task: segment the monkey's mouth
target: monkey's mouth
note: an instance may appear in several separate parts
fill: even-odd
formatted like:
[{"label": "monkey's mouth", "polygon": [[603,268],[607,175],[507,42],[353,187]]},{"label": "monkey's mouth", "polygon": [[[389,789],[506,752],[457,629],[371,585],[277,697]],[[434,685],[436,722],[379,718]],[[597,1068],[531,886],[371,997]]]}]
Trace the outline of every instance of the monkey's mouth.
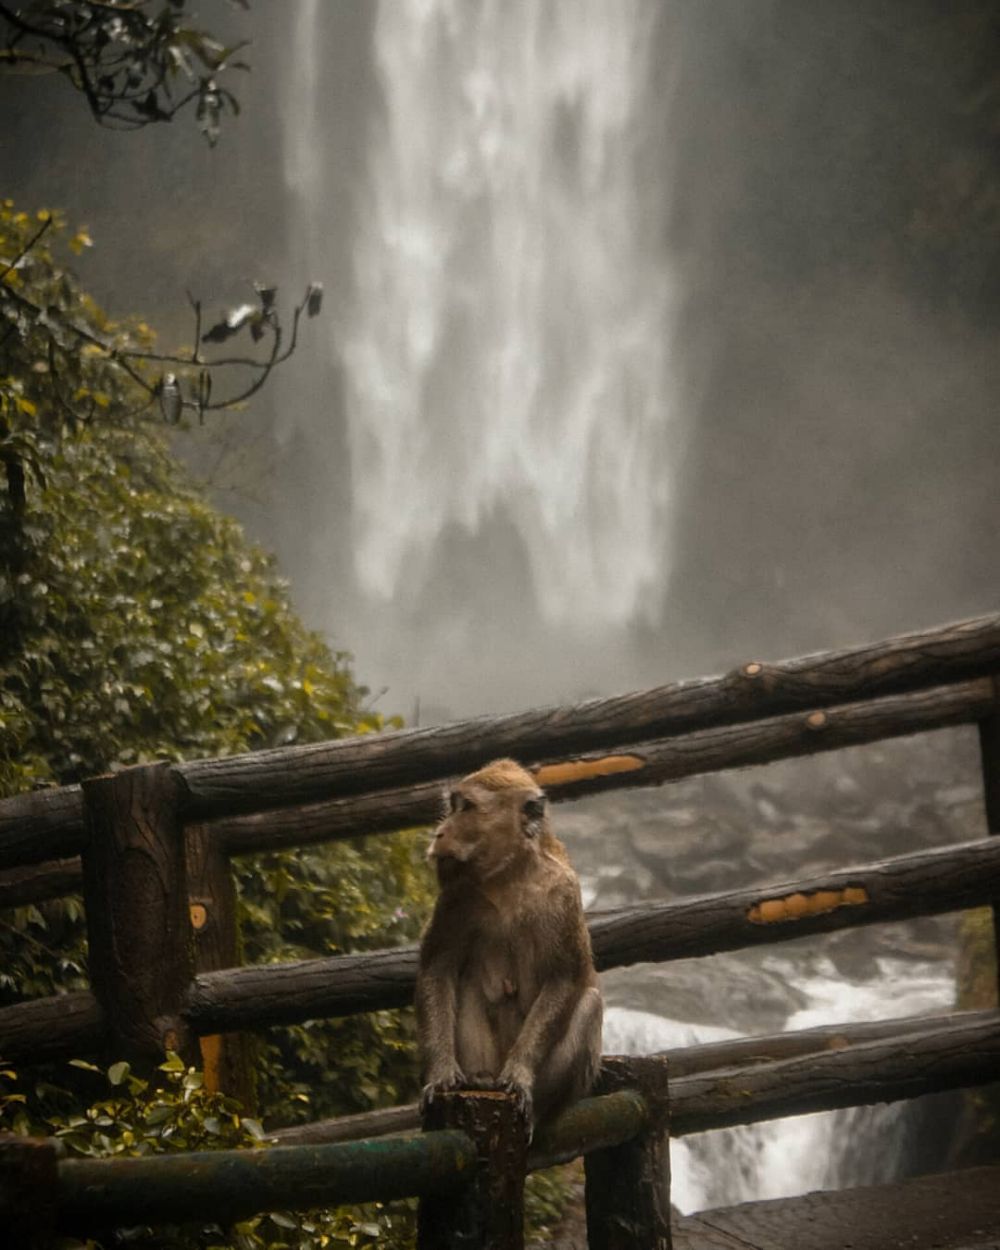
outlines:
[{"label": "monkey's mouth", "polygon": [[435,867],[438,881],[443,884],[451,882],[461,876],[465,866],[463,862],[451,856],[435,858]]}]

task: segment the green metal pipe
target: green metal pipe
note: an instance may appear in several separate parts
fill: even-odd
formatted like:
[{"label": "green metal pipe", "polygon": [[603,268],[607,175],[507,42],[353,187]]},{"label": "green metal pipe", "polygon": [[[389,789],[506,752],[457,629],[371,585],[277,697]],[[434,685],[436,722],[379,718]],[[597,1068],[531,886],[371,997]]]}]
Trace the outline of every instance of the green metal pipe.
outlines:
[{"label": "green metal pipe", "polygon": [[534,1171],[566,1162],[593,1150],[619,1145],[644,1131],[649,1122],[649,1110],[644,1098],[635,1090],[623,1090],[610,1094],[580,1100],[562,1113],[554,1123],[539,1132],[531,1146],[528,1158],[528,1171]]},{"label": "green metal pipe", "polygon": [[463,1132],[437,1131],[412,1138],[236,1151],[210,1151],[127,1159],[61,1161],[58,1167],[58,1224],[66,1232],[79,1233],[90,1229],[205,1220],[227,1223],[269,1210],[301,1209],[432,1194],[446,1194],[461,1189],[472,1174],[476,1157],[472,1142]]}]

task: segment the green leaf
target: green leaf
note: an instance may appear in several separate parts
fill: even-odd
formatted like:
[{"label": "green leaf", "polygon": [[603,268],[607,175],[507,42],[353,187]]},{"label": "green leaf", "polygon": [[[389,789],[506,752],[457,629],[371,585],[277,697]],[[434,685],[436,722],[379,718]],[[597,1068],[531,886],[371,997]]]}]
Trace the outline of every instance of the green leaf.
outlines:
[{"label": "green leaf", "polygon": [[130,1072],[130,1066],[128,1062],[122,1061],[116,1063],[109,1068],[107,1073],[109,1081],[113,1086],[118,1086],[123,1082]]}]

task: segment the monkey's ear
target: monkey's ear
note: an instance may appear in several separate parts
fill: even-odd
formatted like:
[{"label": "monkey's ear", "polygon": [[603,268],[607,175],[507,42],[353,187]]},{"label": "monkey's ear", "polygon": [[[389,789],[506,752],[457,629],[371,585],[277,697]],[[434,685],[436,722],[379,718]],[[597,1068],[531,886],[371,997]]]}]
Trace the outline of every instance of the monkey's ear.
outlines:
[{"label": "monkey's ear", "polygon": [[532,823],[544,818],[546,807],[546,797],[542,794],[531,796],[525,800],[522,810],[529,823],[526,832],[533,837],[536,831]]}]

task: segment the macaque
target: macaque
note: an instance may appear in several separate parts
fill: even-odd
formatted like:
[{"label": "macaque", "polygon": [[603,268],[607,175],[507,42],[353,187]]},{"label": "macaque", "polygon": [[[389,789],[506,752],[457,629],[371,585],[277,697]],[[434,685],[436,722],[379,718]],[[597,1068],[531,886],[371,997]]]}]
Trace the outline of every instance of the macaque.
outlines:
[{"label": "macaque", "polygon": [[437,1093],[462,1088],[503,1089],[516,1095],[530,1131],[590,1090],[601,1060],[602,1003],[577,879],[561,842],[551,832],[544,793],[532,776],[513,760],[498,760],[462,779],[448,795],[448,813],[435,832],[427,855],[436,871],[440,888],[435,910],[422,939],[416,993],[419,1044],[424,1076],[423,1102],[428,1106]]}]

